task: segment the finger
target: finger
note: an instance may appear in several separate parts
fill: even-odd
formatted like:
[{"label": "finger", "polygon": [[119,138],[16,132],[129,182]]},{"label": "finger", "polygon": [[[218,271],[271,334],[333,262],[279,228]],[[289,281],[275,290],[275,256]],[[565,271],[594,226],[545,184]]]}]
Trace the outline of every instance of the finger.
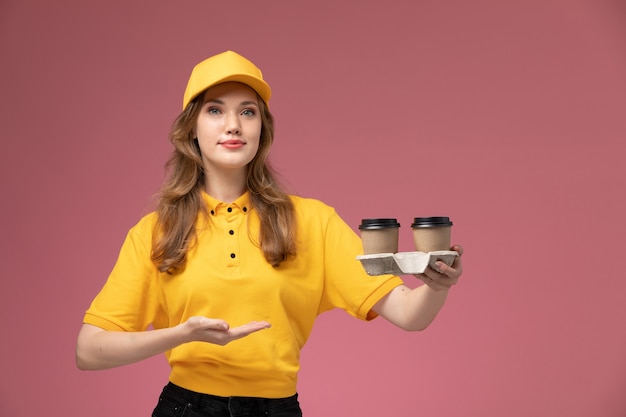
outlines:
[{"label": "finger", "polygon": [[237,327],[232,329],[231,330],[242,333],[249,333],[264,329],[269,328],[271,327],[270,323],[269,323],[265,321],[260,321],[258,322],[254,321]]},{"label": "finger", "polygon": [[266,329],[271,327],[270,323],[263,321],[259,322],[252,322],[236,327],[232,328],[229,333],[233,339],[238,339],[246,336],[250,334],[261,330]]},{"label": "finger", "polygon": [[425,271],[424,271],[422,275],[428,279],[430,282],[435,281],[441,278],[442,274],[436,270],[431,267],[427,267]]},{"label": "finger", "polygon": [[229,329],[228,323],[223,320],[219,319],[215,319],[201,316],[195,316],[197,317],[192,317],[187,321],[195,328],[207,330],[217,330],[224,331]]},{"label": "finger", "polygon": [[444,263],[439,264],[437,266],[439,270],[440,276],[442,278],[449,278],[458,279],[461,273],[462,269],[459,263],[458,265],[456,261],[451,267]]},{"label": "finger", "polygon": [[451,250],[454,251],[458,252],[459,256],[461,256],[463,255],[464,249],[459,245],[456,245],[452,246]]},{"label": "finger", "polygon": [[205,327],[204,328],[208,330],[212,330],[227,331],[230,327],[228,323],[223,320],[217,319],[205,318],[204,323]]},{"label": "finger", "polygon": [[454,271],[454,269],[443,262],[439,261],[438,260],[435,264],[435,268],[432,269],[440,275],[446,275],[452,271]]},{"label": "finger", "polygon": [[251,329],[263,329],[271,327],[270,323],[266,321],[253,321],[251,322],[246,324],[239,327],[243,327]]}]

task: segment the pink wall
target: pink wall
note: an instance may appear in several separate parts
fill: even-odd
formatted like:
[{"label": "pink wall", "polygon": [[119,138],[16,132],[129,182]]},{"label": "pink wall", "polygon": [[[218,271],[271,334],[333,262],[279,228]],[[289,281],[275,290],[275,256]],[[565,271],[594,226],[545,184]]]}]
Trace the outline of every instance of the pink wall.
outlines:
[{"label": "pink wall", "polygon": [[186,79],[193,64],[211,54],[234,48],[261,66],[274,90],[272,106],[279,127],[273,160],[294,191],[329,202],[355,227],[361,217],[394,216],[402,223],[400,250],[411,250],[408,225],[415,215],[450,215],[455,223],[453,240],[466,246],[465,274],[436,323],[424,333],[404,333],[380,319],[366,325],[338,311],[322,315],[305,350],[299,392],[307,416],[394,416],[623,417],[626,413],[626,280],[621,266],[625,208],[626,44],[623,2],[597,0],[545,1],[319,1],[227,2],[79,1],[3,0],[0,5],[1,107],[2,282],[0,313],[5,320],[0,352],[3,362],[0,383],[0,415],[148,416],[168,373],[163,357],[109,372],[80,372],[74,367],[73,348],[83,312],[108,275],[127,229],[146,211],[162,177],[162,167],[169,152],[166,133],[179,108]]}]

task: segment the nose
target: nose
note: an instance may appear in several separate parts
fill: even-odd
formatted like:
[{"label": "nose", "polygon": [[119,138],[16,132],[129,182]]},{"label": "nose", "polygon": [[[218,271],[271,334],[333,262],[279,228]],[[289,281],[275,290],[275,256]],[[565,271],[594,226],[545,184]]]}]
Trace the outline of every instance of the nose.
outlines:
[{"label": "nose", "polygon": [[226,132],[229,134],[239,135],[241,132],[241,127],[239,118],[237,114],[230,113],[228,117],[226,119],[225,123]]}]

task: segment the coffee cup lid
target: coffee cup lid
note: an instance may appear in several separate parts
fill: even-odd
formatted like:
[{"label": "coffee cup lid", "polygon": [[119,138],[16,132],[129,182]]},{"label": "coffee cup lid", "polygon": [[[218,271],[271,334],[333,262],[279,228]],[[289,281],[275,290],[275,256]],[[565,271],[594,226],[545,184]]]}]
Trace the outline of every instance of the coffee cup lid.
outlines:
[{"label": "coffee cup lid", "polygon": [[441,227],[452,226],[453,224],[449,217],[416,217],[411,225],[412,228]]},{"label": "coffee cup lid", "polygon": [[364,230],[370,230],[386,228],[396,228],[400,226],[396,218],[370,218],[368,219],[362,219],[360,226],[359,224],[359,229]]}]

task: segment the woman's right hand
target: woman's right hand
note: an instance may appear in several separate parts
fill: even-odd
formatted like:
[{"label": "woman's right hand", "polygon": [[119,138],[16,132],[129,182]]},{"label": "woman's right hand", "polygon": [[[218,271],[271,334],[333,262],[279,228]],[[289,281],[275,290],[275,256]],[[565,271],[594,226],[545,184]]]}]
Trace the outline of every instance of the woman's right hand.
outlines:
[{"label": "woman's right hand", "polygon": [[189,333],[190,341],[199,341],[211,343],[223,346],[233,341],[249,335],[252,333],[271,327],[270,323],[263,321],[255,321],[239,326],[231,328],[228,323],[223,320],[197,316],[189,319],[180,325]]},{"label": "woman's right hand", "polygon": [[134,363],[165,352],[185,343],[197,341],[224,345],[263,329],[269,328],[270,324],[264,321],[252,322],[232,328],[223,320],[204,317],[191,317],[186,321],[174,327],[138,332],[110,331],[88,324],[83,324],[78,335],[76,349],[76,362],[79,369],[88,370],[107,369]]}]

